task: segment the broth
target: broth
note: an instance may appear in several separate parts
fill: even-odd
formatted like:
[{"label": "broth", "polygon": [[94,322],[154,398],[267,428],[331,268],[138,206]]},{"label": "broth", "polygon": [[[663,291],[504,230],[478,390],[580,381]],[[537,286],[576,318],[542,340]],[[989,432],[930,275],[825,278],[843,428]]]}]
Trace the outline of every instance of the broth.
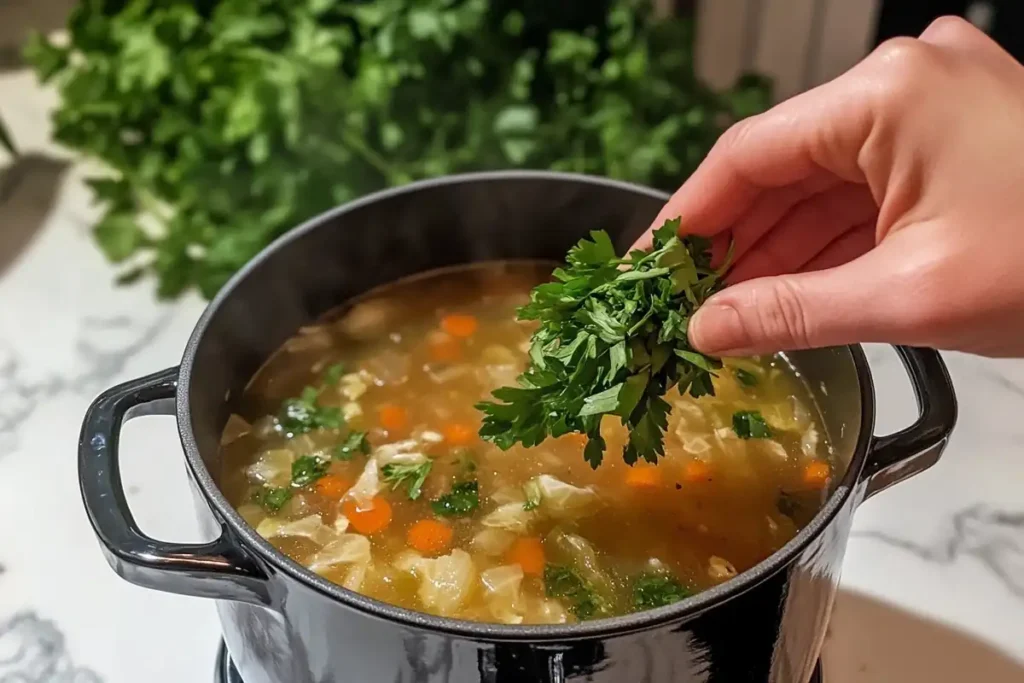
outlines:
[{"label": "broth", "polygon": [[302,329],[268,360],[246,389],[222,439],[222,489],[248,523],[291,559],[350,589],[393,604],[438,615],[502,623],[555,623],[616,615],[663,605],[716,585],[753,566],[790,540],[824,503],[832,478],[830,448],[810,394],[782,357],[729,360],[715,381],[716,396],[694,399],[672,391],[665,455],[658,464],[625,465],[620,456],[626,433],[617,420],[606,419],[601,428],[609,446],[602,465],[594,471],[582,458],[584,439],[572,434],[533,447],[502,451],[477,436],[481,416],[473,406],[498,387],[512,384],[526,365],[531,325],[516,321],[514,310],[528,300],[530,289],[550,276],[549,264],[505,263],[463,267],[421,275],[375,291],[322,323]]}]

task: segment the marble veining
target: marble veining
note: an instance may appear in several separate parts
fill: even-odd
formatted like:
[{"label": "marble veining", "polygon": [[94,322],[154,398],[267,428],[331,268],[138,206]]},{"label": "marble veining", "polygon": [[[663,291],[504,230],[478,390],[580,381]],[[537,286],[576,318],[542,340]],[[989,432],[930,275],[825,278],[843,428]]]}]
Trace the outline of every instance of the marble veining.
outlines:
[{"label": "marble veining", "polygon": [[928,563],[952,564],[964,556],[976,557],[1017,599],[1024,601],[1024,511],[1009,511],[992,508],[985,504],[979,504],[953,514],[942,534],[931,543],[903,537],[896,532],[876,530],[855,531],[850,534],[854,538],[869,539],[910,554]]},{"label": "marble veining", "polygon": [[71,393],[90,396],[108,387],[123,370],[128,361],[145,350],[166,324],[168,317],[166,313],[158,316],[155,321],[139,324],[126,316],[101,317],[87,316],[78,321],[78,334],[74,342],[74,355],[76,374],[70,375],[49,372],[40,377],[32,377],[10,342],[0,337],[0,457],[17,446],[18,427],[42,405],[63,393]]},{"label": "marble veining", "polygon": [[64,632],[52,621],[44,619],[33,611],[25,611],[0,621],[0,683],[102,683],[103,679],[90,669],[76,666],[67,651]]}]

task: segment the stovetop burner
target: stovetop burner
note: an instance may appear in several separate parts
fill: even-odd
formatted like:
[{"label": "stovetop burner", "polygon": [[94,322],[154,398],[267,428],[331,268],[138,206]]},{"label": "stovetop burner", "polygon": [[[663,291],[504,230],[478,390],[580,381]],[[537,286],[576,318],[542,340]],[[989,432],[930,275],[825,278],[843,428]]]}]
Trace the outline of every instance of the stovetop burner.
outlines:
[{"label": "stovetop burner", "polygon": [[[222,641],[219,647],[216,658],[216,669],[214,683],[244,683],[227,654],[225,645]],[[823,683],[820,662],[808,683]]]}]

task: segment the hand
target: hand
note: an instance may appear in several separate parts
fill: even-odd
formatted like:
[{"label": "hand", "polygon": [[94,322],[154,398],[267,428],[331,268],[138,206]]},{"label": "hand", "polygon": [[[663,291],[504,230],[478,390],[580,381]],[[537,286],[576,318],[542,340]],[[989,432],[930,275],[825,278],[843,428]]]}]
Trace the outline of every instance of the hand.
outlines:
[{"label": "hand", "polygon": [[889,40],[843,76],[729,128],[700,167],[667,203],[654,225],[679,215],[685,232],[713,236],[719,256],[731,238],[736,249],[730,287],[708,301],[691,320],[690,339],[701,351],[723,355],[741,355],[860,342],[885,342],[961,350],[993,356],[1024,356],[1024,68],[982,33],[961,19],[941,18],[916,39]]}]

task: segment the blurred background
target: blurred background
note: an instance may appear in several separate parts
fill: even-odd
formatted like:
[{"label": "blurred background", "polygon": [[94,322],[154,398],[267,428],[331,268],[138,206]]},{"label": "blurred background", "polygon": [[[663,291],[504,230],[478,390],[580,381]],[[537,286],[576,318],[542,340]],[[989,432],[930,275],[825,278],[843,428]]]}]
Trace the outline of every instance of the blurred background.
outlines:
[{"label": "blurred background", "polygon": [[542,0],[259,0],[0,0],[0,221],[0,264],[11,260],[31,239],[71,158],[89,164],[84,179],[96,210],[91,229],[118,282],[148,287],[161,299],[193,291],[208,299],[233,272],[273,238],[319,211],[379,188],[439,174],[485,168],[536,167],[596,173],[672,190],[691,171],[729,123],[840,74],[886,37],[917,34],[942,13],[963,15],[1021,55],[1024,3],[1007,0],[672,0],[553,3]]}]

